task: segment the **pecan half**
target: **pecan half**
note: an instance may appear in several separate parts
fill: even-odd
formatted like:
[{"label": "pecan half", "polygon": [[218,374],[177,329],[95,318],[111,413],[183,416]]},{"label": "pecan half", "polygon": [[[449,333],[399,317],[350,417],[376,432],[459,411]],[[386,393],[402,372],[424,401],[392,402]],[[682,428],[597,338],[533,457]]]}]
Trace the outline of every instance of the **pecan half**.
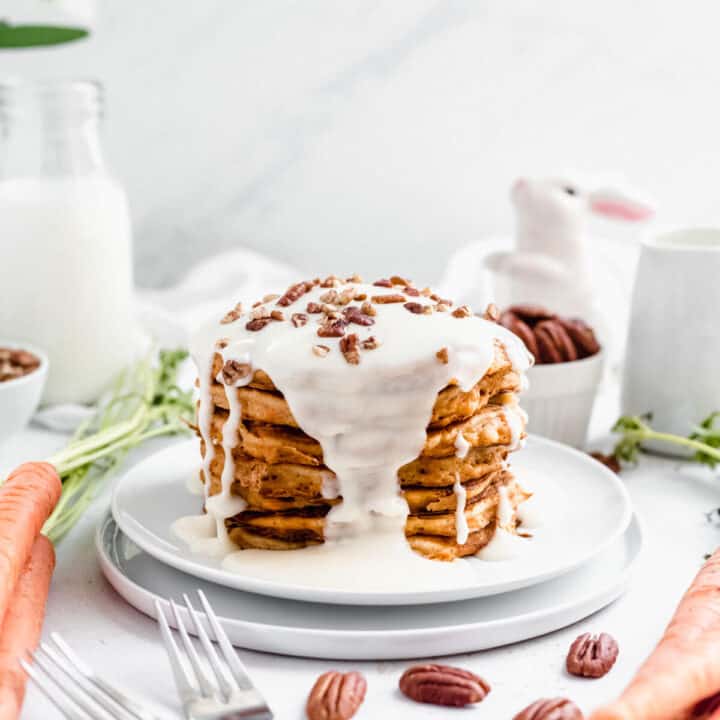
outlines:
[{"label": "pecan half", "polygon": [[575,703],[565,698],[553,698],[551,699],[541,699],[536,701],[514,716],[513,720],[584,720],[583,714]]},{"label": "pecan half", "polygon": [[532,328],[526,323],[512,310],[508,310],[501,314],[499,322],[504,327],[520,338],[526,346],[529,352],[536,358],[539,363],[540,357],[538,346]]},{"label": "pecan half", "polygon": [[221,374],[223,383],[228,386],[232,386],[242,379],[248,377],[252,371],[252,367],[246,363],[242,363],[233,359],[231,359],[226,361],[222,369]]},{"label": "pecan half", "polygon": [[339,347],[346,361],[350,364],[357,365],[360,361],[360,356],[358,348],[359,340],[358,335],[353,333],[342,337],[339,343]]},{"label": "pecan half", "polygon": [[581,356],[590,356],[599,352],[601,348],[592,329],[580,319],[568,319],[558,318],[558,321],[562,326],[578,349]]},{"label": "pecan half", "polygon": [[309,694],[306,706],[306,712],[308,720],[348,720],[354,716],[364,700],[367,687],[366,681],[362,674],[357,672],[341,673],[337,671],[329,671],[320,676],[315,683]]},{"label": "pecan half", "polygon": [[390,294],[386,295],[376,295],[371,297],[372,302],[379,304],[383,304],[402,303],[406,301],[406,296],[399,294]]},{"label": "pecan half", "polygon": [[469,671],[449,666],[431,664],[414,666],[405,671],[401,677],[399,683],[400,690],[408,697],[416,702],[448,706],[460,707],[482,701],[490,691],[490,686],[486,681]]},{"label": "pecan half", "polygon": [[347,324],[342,318],[332,319],[327,318],[317,330],[317,335],[321,337],[341,337],[344,335]]},{"label": "pecan half", "polygon": [[551,358],[550,362],[561,362],[572,361],[578,359],[578,354],[574,344],[564,327],[558,320],[543,320],[536,325],[534,329],[535,336],[539,347],[541,358],[546,362],[548,362],[547,358]]},{"label": "pecan half", "polygon": [[615,663],[619,651],[617,642],[613,637],[606,633],[595,635],[584,633],[577,638],[572,644],[567,655],[566,665],[567,671],[571,674],[582,677],[599,678],[607,674]]}]

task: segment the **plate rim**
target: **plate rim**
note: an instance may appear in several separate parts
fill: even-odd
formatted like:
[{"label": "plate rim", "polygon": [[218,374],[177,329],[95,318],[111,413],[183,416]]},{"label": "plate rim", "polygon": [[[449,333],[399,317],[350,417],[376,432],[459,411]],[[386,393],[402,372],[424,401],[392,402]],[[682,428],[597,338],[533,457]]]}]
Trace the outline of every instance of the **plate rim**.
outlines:
[{"label": "plate rim", "polygon": [[395,591],[391,594],[376,591],[370,592],[315,588],[244,576],[201,564],[147,541],[145,533],[136,531],[132,523],[123,522],[123,513],[118,507],[118,498],[126,478],[141,466],[159,454],[172,452],[194,440],[183,443],[174,443],[148,455],[117,479],[112,491],[111,512],[121,531],[144,551],[161,562],[189,575],[234,589],[279,598],[326,604],[353,605],[401,605],[432,604],[492,596],[542,583],[567,573],[589,562],[606,549],[626,531],[632,520],[634,512],[631,498],[625,485],[616,474],[584,452],[550,439],[531,434],[527,437],[530,443],[549,447],[558,452],[575,456],[609,481],[623,501],[624,511],[613,532],[581,558],[546,571],[527,576],[518,581],[507,581],[490,590],[469,586],[439,590],[426,590],[403,593]]},{"label": "plate rim", "polygon": [[[313,637],[331,639],[356,639],[361,636],[366,639],[421,638],[431,639],[437,636],[446,636],[448,632],[467,632],[481,628],[487,630],[502,626],[510,622],[536,622],[579,607],[585,607],[598,597],[606,597],[609,593],[612,598],[590,613],[596,612],[614,600],[622,593],[645,551],[646,541],[645,525],[638,513],[633,513],[632,519],[622,536],[629,534],[631,530],[637,534],[637,547],[631,558],[626,561],[620,573],[604,586],[601,591],[588,592],[575,601],[568,601],[548,609],[531,611],[506,618],[487,621],[425,628],[421,627],[403,629],[369,630],[328,629],[290,626],[279,624],[272,624],[219,615],[221,622],[230,623],[238,627],[251,627],[259,631],[280,631],[287,634],[300,635],[312,634]],[[113,524],[117,533],[125,534],[109,510],[98,525],[95,534],[95,546],[102,572],[112,586],[128,603],[155,620],[155,616],[149,614],[132,603],[117,589],[114,580],[132,588],[135,592],[148,597],[152,601],[158,599],[166,610],[170,607],[169,600],[144,587],[126,575],[106,550],[104,539],[108,526]],[[150,555],[153,562],[163,562]],[[235,590],[226,586],[220,586],[229,591]],[[483,598],[474,598],[478,603]],[[326,604],[330,609],[335,604]],[[303,602],[296,599],[290,602]]]}]

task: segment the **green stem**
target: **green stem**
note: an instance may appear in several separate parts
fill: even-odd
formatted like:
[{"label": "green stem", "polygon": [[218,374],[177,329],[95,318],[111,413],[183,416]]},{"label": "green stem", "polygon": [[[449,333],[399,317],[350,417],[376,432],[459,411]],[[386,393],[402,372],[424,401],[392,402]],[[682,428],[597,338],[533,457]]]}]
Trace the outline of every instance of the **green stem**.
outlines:
[{"label": "green stem", "polygon": [[[648,430],[648,431],[635,433],[634,436],[641,440],[655,440],[683,446],[701,452],[714,458],[720,462],[720,449],[715,448],[699,441],[671,434]],[[634,433],[628,433],[629,436]]]}]

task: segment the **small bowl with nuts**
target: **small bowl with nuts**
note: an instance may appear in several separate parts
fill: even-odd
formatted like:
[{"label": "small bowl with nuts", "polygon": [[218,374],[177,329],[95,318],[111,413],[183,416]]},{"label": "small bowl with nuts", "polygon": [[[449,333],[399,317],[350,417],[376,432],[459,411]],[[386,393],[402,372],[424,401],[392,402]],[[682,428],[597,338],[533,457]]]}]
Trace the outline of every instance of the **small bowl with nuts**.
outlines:
[{"label": "small bowl with nuts", "polygon": [[25,427],[39,404],[45,384],[48,370],[48,359],[44,353],[25,343],[6,342],[0,339],[0,444]]},{"label": "small bowl with nuts", "polygon": [[563,317],[542,307],[528,304],[512,306],[500,314],[499,322],[521,338],[535,358],[535,364],[528,372],[529,387],[523,394],[523,405],[530,419],[529,430],[534,433],[579,448],[584,446],[595,399],[603,374],[604,354],[592,328],[582,320]]}]

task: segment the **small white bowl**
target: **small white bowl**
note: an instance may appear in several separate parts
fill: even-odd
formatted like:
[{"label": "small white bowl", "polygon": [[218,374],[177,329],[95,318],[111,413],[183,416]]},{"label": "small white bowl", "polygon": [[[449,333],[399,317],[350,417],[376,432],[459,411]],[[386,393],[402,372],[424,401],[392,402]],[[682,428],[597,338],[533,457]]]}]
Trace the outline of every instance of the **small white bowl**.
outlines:
[{"label": "small white bowl", "polygon": [[528,431],[581,449],[586,441],[588,428],[597,391],[603,375],[604,351],[600,352],[585,359],[562,363],[535,365],[528,372],[529,388],[522,394],[520,403],[528,415]]},{"label": "small white bowl", "polygon": [[0,444],[25,427],[37,408],[40,401],[47,377],[49,362],[46,354],[30,344],[22,342],[11,342],[0,339],[0,348],[9,348],[26,350],[36,356],[40,361],[39,367],[33,371],[19,378],[0,382]]}]

